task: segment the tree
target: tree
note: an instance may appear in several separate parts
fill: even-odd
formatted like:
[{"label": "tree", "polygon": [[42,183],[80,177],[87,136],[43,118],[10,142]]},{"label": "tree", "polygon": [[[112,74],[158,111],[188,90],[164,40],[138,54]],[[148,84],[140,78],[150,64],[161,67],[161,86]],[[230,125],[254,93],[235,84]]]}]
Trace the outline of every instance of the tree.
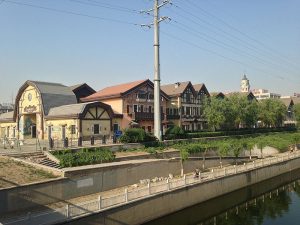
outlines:
[{"label": "tree", "polygon": [[237,165],[237,159],[243,149],[243,147],[241,141],[237,139],[234,139],[229,142],[230,146],[231,151],[232,149],[233,154],[235,157],[235,162]]},{"label": "tree", "polygon": [[240,141],[242,141],[242,146],[244,150],[248,150],[249,152],[249,158],[251,161],[252,157],[252,150],[255,146],[255,142],[254,142],[253,138],[249,137],[251,138],[244,138]]},{"label": "tree", "polygon": [[225,105],[225,101],[222,99],[221,99],[214,97],[210,97],[212,98],[207,98],[205,99],[204,110],[204,115],[207,120],[208,125],[214,132],[217,128],[218,129],[224,124],[225,120],[225,115],[224,111]]},{"label": "tree", "polygon": [[261,158],[263,158],[263,150],[268,144],[265,138],[266,137],[259,137],[255,139],[256,145],[260,150],[261,152]]},{"label": "tree", "polygon": [[189,153],[187,149],[185,148],[181,148],[180,151],[180,156],[181,172],[181,176],[185,175],[184,174],[184,164],[183,166],[184,161],[186,161],[188,159],[189,155]]},{"label": "tree", "polygon": [[294,135],[293,133],[292,139],[295,146],[295,148],[293,149],[297,150],[297,145],[299,144],[300,140],[300,134],[299,133],[295,133]]},{"label": "tree", "polygon": [[282,126],[284,118],[285,118],[287,110],[286,106],[279,100],[277,99],[268,99],[261,101],[259,105],[259,117],[263,124],[267,127],[275,127]]},{"label": "tree", "polygon": [[230,150],[230,143],[229,145],[228,141],[224,140],[220,140],[217,146],[218,149],[218,153],[220,158],[220,166],[222,169],[222,157],[225,157],[227,154],[228,156],[228,154]]},{"label": "tree", "polygon": [[248,101],[248,105],[247,103],[244,113],[241,116],[241,120],[244,125],[248,128],[252,128],[256,126],[259,116],[259,110],[258,103],[255,101]]}]

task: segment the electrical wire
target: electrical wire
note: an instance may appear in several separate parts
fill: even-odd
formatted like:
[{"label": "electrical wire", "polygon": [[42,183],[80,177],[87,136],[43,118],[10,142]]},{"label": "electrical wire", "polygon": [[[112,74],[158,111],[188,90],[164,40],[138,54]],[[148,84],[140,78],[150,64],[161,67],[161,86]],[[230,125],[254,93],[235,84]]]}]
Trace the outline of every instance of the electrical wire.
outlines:
[{"label": "electrical wire", "polygon": [[130,25],[140,25],[138,24],[124,21],[116,19],[102,17],[86,14],[76,12],[72,11],[65,10],[48,7],[33,4],[18,2],[10,0],[5,0],[6,3],[8,3],[25,6],[49,11],[66,14],[77,16],[85,17],[95,19],[117,23],[125,24]]},{"label": "electrical wire", "polygon": [[240,30],[227,22],[211,13],[205,10],[198,5],[194,3],[189,0],[184,1],[189,4],[194,8],[196,8],[206,15],[211,17],[215,19],[229,28],[234,31],[245,37],[249,40],[259,45],[265,49],[263,50],[267,52],[267,51],[275,56],[281,58],[279,59],[283,60],[299,70],[299,69],[298,65],[286,59],[287,58],[277,51],[276,51],[260,41],[252,37],[246,33]]}]

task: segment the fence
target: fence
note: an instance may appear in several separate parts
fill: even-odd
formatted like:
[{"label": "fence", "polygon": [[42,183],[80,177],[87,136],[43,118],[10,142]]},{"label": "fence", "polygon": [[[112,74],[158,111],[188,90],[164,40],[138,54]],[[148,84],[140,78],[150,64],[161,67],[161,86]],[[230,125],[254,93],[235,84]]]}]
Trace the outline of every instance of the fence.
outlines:
[{"label": "fence", "polygon": [[294,151],[296,152],[278,154],[277,156],[269,158],[261,159],[239,165],[228,166],[221,168],[215,168],[208,172],[203,172],[196,175],[192,174],[186,175],[182,177],[170,179],[166,178],[156,182],[149,182],[138,187],[138,185],[123,189],[123,192],[107,196],[103,195],[99,195],[96,199],[78,204],[67,204],[65,207],[36,213],[30,213],[26,216],[3,221],[0,221],[4,225],[19,225],[30,224],[34,225],[36,224],[43,225],[66,221],[77,218],[82,216],[100,212],[107,209],[126,204],[133,201],[146,198],[159,193],[167,192],[184,187],[204,182],[234,174],[240,173],[289,160],[291,159],[300,157],[300,151]]},{"label": "fence", "polygon": [[0,139],[0,150],[3,152],[28,152],[41,151],[45,149],[64,149],[68,148],[87,147],[104,146],[108,144],[112,144],[116,143],[116,139],[107,136],[104,138],[96,138],[90,137],[84,140],[76,138],[72,138],[64,140],[58,139],[51,139],[51,143],[49,140],[31,139],[20,140],[16,138],[9,138],[5,137]]}]

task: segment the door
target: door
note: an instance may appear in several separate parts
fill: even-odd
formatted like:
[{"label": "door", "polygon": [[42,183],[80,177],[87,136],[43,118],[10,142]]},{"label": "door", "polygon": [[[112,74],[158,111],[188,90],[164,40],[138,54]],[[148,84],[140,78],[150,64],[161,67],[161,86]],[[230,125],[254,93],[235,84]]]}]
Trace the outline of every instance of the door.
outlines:
[{"label": "door", "polygon": [[115,133],[119,130],[119,126],[118,123],[114,123],[113,128],[113,132]]},{"label": "door", "polygon": [[32,125],[31,128],[31,136],[32,138],[36,138],[36,125]]},{"label": "door", "polygon": [[66,136],[66,126],[62,126],[62,140],[65,140]]},{"label": "door", "polygon": [[52,136],[52,127],[50,126],[48,126],[48,140],[50,140]]}]

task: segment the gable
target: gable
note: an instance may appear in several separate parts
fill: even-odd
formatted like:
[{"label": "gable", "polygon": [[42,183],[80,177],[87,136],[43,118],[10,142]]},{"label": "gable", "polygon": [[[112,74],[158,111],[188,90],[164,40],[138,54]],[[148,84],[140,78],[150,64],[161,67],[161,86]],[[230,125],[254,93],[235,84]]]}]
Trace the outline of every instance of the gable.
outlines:
[{"label": "gable", "polygon": [[110,117],[106,109],[104,109],[100,107],[92,107],[88,109],[83,117],[85,119],[101,120],[105,119],[104,120],[110,119]]}]

